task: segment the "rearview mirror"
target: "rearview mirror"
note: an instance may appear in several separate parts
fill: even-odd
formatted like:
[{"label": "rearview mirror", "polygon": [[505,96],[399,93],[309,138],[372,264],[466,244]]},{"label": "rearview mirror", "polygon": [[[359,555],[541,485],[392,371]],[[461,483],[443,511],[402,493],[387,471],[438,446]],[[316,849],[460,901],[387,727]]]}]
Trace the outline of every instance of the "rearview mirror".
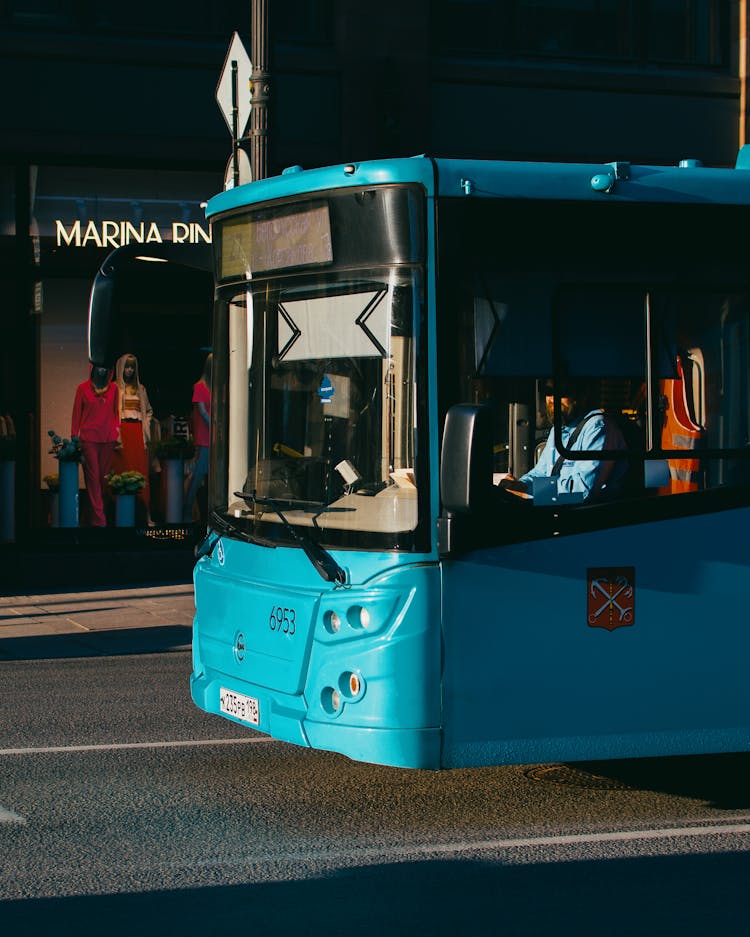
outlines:
[{"label": "rearview mirror", "polygon": [[466,404],[452,406],[446,415],[441,452],[440,477],[440,492],[444,511],[455,513],[466,513],[487,504],[492,488],[492,412],[488,407]]}]

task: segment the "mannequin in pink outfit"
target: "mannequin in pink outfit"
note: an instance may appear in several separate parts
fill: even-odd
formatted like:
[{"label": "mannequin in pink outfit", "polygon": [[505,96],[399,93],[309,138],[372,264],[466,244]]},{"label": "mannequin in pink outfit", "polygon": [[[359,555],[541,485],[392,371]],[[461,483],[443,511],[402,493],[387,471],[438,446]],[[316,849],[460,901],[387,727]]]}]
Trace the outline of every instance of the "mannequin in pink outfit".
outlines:
[{"label": "mannequin in pink outfit", "polygon": [[74,400],[71,422],[71,435],[80,437],[80,445],[83,458],[83,470],[92,516],[91,520],[92,526],[107,526],[103,502],[103,492],[106,476],[110,469],[114,451],[119,442],[118,389],[112,378],[112,370],[101,364],[91,364],[89,379],[78,385]]},{"label": "mannequin in pink outfit", "polygon": [[184,504],[183,522],[192,523],[192,509],[198,490],[208,471],[208,459],[210,434],[211,381],[213,356],[210,352],[205,361],[203,372],[199,380],[194,385],[192,398],[193,410],[192,420],[193,424],[193,431],[196,447],[196,453],[190,474]]}]

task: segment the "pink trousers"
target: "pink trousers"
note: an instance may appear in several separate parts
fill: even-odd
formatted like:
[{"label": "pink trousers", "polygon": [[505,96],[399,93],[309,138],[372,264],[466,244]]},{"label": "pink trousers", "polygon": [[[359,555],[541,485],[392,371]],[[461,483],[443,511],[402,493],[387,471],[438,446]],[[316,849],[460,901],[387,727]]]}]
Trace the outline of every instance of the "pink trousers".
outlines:
[{"label": "pink trousers", "polygon": [[91,508],[93,526],[106,526],[106,519],[103,501],[103,493],[106,475],[110,470],[115,446],[114,442],[103,443],[81,440],[80,445],[83,457],[83,472]]}]

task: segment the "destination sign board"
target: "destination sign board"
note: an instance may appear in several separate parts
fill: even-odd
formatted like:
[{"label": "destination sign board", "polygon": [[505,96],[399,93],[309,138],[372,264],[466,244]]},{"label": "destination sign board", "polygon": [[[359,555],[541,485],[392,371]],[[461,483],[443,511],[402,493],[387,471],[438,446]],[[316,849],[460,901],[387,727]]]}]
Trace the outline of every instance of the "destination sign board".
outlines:
[{"label": "destination sign board", "polygon": [[219,279],[225,280],[263,272],[331,263],[333,255],[328,204],[324,203],[307,204],[293,208],[268,210],[226,219],[220,223]]}]

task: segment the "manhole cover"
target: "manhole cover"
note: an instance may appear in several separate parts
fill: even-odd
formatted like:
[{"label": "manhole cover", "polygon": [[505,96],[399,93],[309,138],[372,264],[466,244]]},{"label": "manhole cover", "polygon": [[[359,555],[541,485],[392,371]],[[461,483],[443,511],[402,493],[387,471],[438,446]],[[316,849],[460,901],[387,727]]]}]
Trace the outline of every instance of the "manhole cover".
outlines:
[{"label": "manhole cover", "polygon": [[556,764],[552,765],[537,765],[527,769],[524,773],[527,778],[534,781],[540,781],[582,788],[602,790],[631,790],[630,786],[619,780],[599,775],[563,764]]}]

